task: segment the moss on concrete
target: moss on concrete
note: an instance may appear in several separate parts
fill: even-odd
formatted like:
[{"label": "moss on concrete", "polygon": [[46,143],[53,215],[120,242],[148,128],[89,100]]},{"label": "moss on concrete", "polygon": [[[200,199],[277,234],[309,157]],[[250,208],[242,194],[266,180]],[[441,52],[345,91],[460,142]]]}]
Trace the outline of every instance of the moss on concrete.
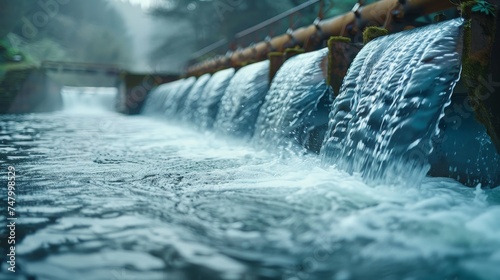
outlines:
[{"label": "moss on concrete", "polygon": [[272,52],[268,53],[268,58],[270,59],[276,57],[281,57],[283,56],[283,52]]},{"label": "moss on concrete", "polygon": [[379,36],[384,36],[388,34],[388,30],[384,28],[373,26],[369,26],[371,27],[367,27],[363,32],[363,43],[366,44],[376,38],[381,37]]},{"label": "moss on concrete", "polygon": [[328,40],[328,46],[329,46],[334,42],[338,42],[351,43],[351,39],[347,37],[341,36],[331,36]]},{"label": "moss on concrete", "polygon": [[304,49],[297,47],[293,48],[289,48],[285,49],[284,54],[284,61],[285,61],[294,56],[304,53],[305,51]]}]

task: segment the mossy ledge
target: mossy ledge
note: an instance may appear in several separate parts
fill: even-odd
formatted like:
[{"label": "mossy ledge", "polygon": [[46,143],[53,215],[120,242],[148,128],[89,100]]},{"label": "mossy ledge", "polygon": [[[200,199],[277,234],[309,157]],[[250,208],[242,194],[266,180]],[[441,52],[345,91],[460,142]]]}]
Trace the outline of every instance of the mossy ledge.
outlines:
[{"label": "mossy ledge", "polygon": [[296,47],[297,48],[289,48],[285,49],[284,54],[284,61],[285,61],[294,56],[304,53],[305,51],[304,49]]},{"label": "mossy ledge", "polygon": [[340,42],[347,43],[351,43],[351,39],[347,37],[341,36],[331,36],[328,40],[328,46],[329,46],[334,42]]},{"label": "mossy ledge", "polygon": [[388,35],[388,30],[384,28],[373,26],[369,26],[371,27],[367,27],[363,32],[363,43],[366,44],[376,38],[383,36]]}]

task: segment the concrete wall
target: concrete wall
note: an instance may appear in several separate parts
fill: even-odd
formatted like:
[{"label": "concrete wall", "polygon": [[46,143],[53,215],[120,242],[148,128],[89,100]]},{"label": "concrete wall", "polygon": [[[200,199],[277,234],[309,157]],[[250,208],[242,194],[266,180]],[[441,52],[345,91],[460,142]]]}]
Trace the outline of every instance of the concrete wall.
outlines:
[{"label": "concrete wall", "polygon": [[49,79],[43,70],[32,68],[33,69],[13,70],[7,72],[0,83],[0,113],[5,114],[31,113],[38,112],[48,112],[58,110],[62,108],[61,86]]}]

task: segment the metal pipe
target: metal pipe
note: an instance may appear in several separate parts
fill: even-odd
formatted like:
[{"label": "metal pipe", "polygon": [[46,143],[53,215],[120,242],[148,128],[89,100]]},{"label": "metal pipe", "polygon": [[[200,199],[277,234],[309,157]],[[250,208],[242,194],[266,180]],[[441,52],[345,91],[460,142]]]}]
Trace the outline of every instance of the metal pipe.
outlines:
[{"label": "metal pipe", "polygon": [[[357,6],[356,10],[330,19],[320,21],[319,23],[300,28],[292,32],[275,37],[268,41],[258,43],[253,46],[233,53],[230,58],[230,62],[226,67],[240,67],[247,63],[261,61],[267,59],[268,52],[277,51],[283,51],[287,48],[298,46],[302,46],[310,38],[318,33],[318,28],[321,32],[321,40],[325,40],[332,36],[353,36],[361,31],[367,26],[373,25],[384,26],[391,31],[389,24],[394,21],[401,22],[409,22],[420,16],[448,9],[454,7],[454,4],[448,0],[383,0],[366,6]],[[218,65],[217,60],[207,63],[199,63],[187,69],[187,76],[198,76],[202,74],[215,71],[214,66]]]}]

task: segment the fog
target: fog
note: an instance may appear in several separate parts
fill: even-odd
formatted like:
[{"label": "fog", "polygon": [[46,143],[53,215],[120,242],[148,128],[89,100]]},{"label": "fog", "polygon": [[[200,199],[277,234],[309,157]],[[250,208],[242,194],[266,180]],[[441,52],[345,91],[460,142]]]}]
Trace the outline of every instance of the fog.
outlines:
[{"label": "fog", "polygon": [[[183,69],[195,49],[192,38],[194,35],[191,25],[186,21],[181,21],[152,15],[151,9],[146,9],[150,6],[138,3],[131,3],[124,1],[113,1],[113,6],[123,18],[131,41],[132,57],[131,70],[141,72],[178,72]],[[161,47],[166,45],[168,49]],[[166,53],[163,53],[163,48]]]}]

